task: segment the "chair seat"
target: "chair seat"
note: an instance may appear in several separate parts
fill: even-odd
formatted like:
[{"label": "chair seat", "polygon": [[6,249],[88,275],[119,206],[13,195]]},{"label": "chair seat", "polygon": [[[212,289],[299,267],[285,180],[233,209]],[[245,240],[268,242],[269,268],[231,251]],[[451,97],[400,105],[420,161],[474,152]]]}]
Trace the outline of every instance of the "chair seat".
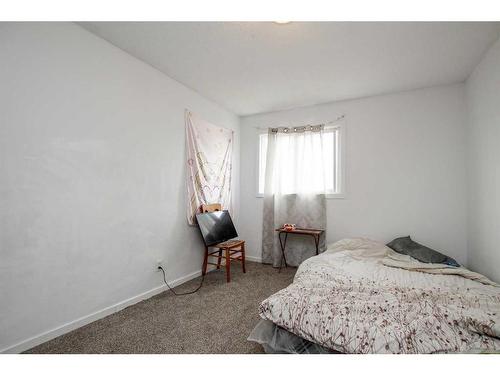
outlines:
[{"label": "chair seat", "polygon": [[246,242],[242,240],[230,240],[226,241],[212,246],[215,248],[223,249],[227,248],[231,249],[242,245]]}]

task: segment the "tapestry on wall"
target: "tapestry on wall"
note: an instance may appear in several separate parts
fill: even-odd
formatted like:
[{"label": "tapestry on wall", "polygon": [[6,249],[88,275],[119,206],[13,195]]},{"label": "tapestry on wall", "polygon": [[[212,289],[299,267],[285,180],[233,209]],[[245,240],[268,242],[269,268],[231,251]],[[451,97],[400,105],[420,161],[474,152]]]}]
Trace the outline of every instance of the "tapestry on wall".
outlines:
[{"label": "tapestry on wall", "polygon": [[195,216],[202,204],[220,203],[225,210],[231,211],[232,206],[231,197],[233,130],[219,127],[201,119],[186,110],[187,173],[186,177],[188,199],[187,206],[187,218],[190,225],[195,225]]}]

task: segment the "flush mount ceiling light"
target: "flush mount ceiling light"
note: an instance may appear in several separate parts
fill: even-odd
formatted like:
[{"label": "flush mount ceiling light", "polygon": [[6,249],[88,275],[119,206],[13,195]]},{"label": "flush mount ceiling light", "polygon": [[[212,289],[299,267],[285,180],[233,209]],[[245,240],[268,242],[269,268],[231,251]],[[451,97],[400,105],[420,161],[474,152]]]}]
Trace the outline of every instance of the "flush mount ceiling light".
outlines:
[{"label": "flush mount ceiling light", "polygon": [[274,21],[274,23],[279,24],[287,24],[291,22],[291,21],[282,20],[280,21]]}]

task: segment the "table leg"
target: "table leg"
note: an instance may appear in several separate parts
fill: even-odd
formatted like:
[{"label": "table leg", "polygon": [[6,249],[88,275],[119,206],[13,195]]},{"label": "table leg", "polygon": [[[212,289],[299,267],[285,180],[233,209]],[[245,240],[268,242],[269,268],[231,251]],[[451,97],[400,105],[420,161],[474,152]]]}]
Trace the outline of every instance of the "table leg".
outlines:
[{"label": "table leg", "polygon": [[319,253],[319,245],[320,235],[316,235],[314,236],[316,251],[316,255],[320,254]]},{"label": "table leg", "polygon": [[281,238],[281,236],[282,232],[279,232],[278,236],[279,238],[280,245],[282,254],[282,258],[280,261],[279,272],[281,271],[283,260],[285,264],[285,267],[287,267],[287,264],[285,254],[285,250],[288,233],[285,233],[284,243]]}]

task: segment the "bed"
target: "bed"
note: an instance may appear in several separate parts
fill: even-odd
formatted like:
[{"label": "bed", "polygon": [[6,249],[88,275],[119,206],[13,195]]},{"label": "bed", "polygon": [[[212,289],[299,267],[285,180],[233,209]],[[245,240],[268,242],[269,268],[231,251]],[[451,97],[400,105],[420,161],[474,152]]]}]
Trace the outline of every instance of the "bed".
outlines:
[{"label": "bed", "polygon": [[259,314],[262,319],[248,339],[263,345],[267,352],[322,353],[456,353],[500,352],[500,287],[485,277],[461,267],[422,263],[408,256],[397,253],[380,243],[366,239],[344,239],[329,246],[327,251],[303,262],[298,269],[292,284],[269,297],[260,304]]}]

